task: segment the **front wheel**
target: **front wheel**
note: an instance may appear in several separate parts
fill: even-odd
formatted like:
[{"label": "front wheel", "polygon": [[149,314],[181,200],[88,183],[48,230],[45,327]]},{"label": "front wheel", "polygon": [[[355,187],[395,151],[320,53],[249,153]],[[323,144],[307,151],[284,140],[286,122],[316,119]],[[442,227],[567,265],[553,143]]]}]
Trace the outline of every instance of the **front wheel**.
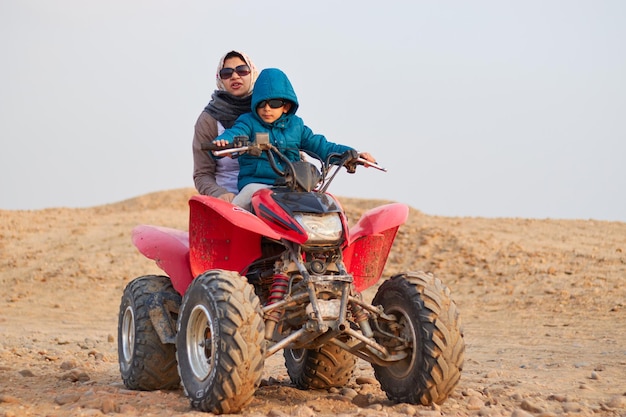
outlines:
[{"label": "front wheel", "polygon": [[213,270],[204,273],[195,279],[185,293],[179,315],[176,343],[179,372],[185,392],[190,399],[192,407],[217,414],[238,412],[250,401],[260,382],[263,370],[265,353],[264,324],[259,300],[250,284],[237,273],[218,270]]},{"label": "front wheel", "polygon": [[377,332],[376,340],[391,350],[405,348],[409,354],[405,359],[386,366],[373,365],[376,377],[390,400],[423,405],[440,404],[446,400],[459,381],[463,365],[465,348],[459,313],[447,287],[438,279],[429,274],[419,272],[394,276],[380,286],[372,304],[382,306],[386,314],[395,317],[396,323],[379,322],[382,332]]}]

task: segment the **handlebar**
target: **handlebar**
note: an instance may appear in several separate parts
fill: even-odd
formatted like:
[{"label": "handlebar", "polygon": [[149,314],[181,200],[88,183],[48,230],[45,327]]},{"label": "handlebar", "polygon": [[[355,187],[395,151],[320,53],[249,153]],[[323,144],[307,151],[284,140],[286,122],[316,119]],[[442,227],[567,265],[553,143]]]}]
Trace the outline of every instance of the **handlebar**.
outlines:
[{"label": "handlebar", "polygon": [[235,145],[231,143],[224,146],[219,146],[212,143],[204,143],[201,145],[201,149],[207,151],[211,151],[212,154],[216,156],[221,156],[230,154],[235,153],[242,153],[248,151],[250,148],[250,146],[241,146],[235,147]]},{"label": "handlebar", "polygon": [[207,151],[218,151],[224,149],[232,149],[234,146],[234,144],[228,144],[225,146],[219,146],[211,142],[212,143],[202,143],[201,145],[201,149]]},{"label": "handlebar", "polygon": [[[250,142],[247,136],[239,136],[235,137],[233,142],[223,146],[219,146],[213,143],[204,143],[200,146],[202,150],[211,151],[216,156],[222,156],[232,154],[243,153],[248,152],[252,155],[259,156],[262,151],[269,151],[273,150],[280,154],[282,154],[269,142],[269,138],[266,134],[261,137],[258,133],[256,142]],[[371,162],[359,156],[353,159],[346,155],[349,159],[343,159],[340,165],[350,165],[350,159],[352,159],[352,165],[356,164],[374,168],[387,173],[387,169],[374,162]],[[354,172],[352,168],[348,170]]]},{"label": "handlebar", "polygon": [[223,150],[214,150],[212,153],[216,156],[221,156],[236,153],[242,153],[248,151],[250,148],[250,146],[241,146],[241,147],[225,149],[222,148],[224,147],[217,147],[214,149],[221,149]]},{"label": "handlebar", "polygon": [[248,151],[253,144],[249,141],[247,136],[236,136],[231,144],[229,143],[223,146],[217,145],[213,142],[209,143],[201,143],[201,149],[206,151],[210,151],[216,156],[220,156],[233,153],[244,152]]}]

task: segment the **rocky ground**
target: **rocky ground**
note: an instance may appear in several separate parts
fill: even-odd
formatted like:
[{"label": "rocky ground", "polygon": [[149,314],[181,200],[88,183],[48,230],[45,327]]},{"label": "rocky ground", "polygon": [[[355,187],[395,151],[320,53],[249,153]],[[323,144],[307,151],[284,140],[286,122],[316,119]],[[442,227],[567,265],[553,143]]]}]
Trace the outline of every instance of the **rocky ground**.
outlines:
[{"label": "rocky ground", "polygon": [[[454,218],[430,216],[412,209],[408,223],[401,229],[387,265],[385,276],[404,271],[421,270],[433,272],[449,286],[463,316],[466,356],[462,379],[451,398],[440,406],[429,407],[389,403],[373,376],[370,365],[359,361],[355,377],[345,388],[326,391],[300,391],[291,385],[279,353],[267,361],[264,379],[253,400],[241,415],[268,416],[626,416],[626,223],[584,220]],[[152,262],[143,258],[130,243],[130,230],[140,222],[187,229],[187,199],[194,190],[184,189],[157,193],[110,205],[83,209],[56,208],[34,211],[0,211],[0,417],[23,416],[200,416],[208,414],[192,410],[182,390],[147,392],[128,391],[121,382],[117,360],[117,316],[124,285],[137,276],[160,272]],[[363,211],[382,202],[342,199],[350,218],[356,220]]]}]

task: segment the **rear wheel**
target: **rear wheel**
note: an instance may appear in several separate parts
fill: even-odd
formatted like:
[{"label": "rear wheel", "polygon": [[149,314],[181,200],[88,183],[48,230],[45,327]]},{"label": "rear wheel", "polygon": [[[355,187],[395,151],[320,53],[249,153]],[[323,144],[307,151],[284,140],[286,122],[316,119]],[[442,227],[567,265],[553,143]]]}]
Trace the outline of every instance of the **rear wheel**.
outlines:
[{"label": "rear wheel", "polygon": [[459,313],[447,287],[438,279],[429,274],[420,272],[408,274],[396,275],[381,285],[372,303],[383,306],[385,313],[396,317],[397,325],[380,321],[383,332],[376,332],[376,339],[391,351],[398,350],[402,347],[398,337],[407,344],[409,354],[407,358],[387,366],[373,365],[376,378],[391,401],[428,405],[434,403],[441,404],[446,400],[459,381],[463,365],[465,348]]},{"label": "rear wheel", "polygon": [[[150,308],[156,297],[167,300],[172,304],[172,310],[176,310],[180,304],[181,296],[173,289],[169,277],[152,275],[136,278],[127,285],[122,296],[119,313],[118,328],[118,357],[121,375],[125,386],[130,389],[139,390],[175,389],[179,387],[180,380],[176,366],[175,345],[171,343],[163,343],[156,331],[150,317]],[[169,320],[175,321],[175,317],[169,316]]]},{"label": "rear wheel", "polygon": [[356,363],[356,357],[342,349],[333,345],[325,345],[315,349],[284,349],[285,364],[289,375],[293,383],[300,389],[327,389],[333,387],[341,387],[346,385],[352,376]]},{"label": "rear wheel", "polygon": [[183,386],[194,408],[217,414],[238,412],[250,401],[260,382],[263,369],[265,352],[264,325],[260,304],[252,286],[237,273],[218,270],[213,270],[198,276],[192,283],[184,295],[177,326],[178,331],[176,340],[178,365]]}]

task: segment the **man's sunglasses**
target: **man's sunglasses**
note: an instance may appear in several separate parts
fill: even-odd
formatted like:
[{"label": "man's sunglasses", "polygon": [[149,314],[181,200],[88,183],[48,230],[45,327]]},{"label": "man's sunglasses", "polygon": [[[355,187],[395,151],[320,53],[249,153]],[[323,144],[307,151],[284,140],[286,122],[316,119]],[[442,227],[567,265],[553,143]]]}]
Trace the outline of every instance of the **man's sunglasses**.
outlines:
[{"label": "man's sunglasses", "polygon": [[219,71],[219,75],[221,79],[228,79],[232,77],[232,76],[235,72],[241,77],[248,75],[251,73],[251,68],[247,65],[240,65],[234,68],[223,68]]},{"label": "man's sunglasses", "polygon": [[282,107],[286,104],[286,101],[282,99],[270,99],[268,100],[264,100],[258,103],[256,107],[259,108],[257,109],[264,108],[268,104],[270,108],[275,109]]}]

